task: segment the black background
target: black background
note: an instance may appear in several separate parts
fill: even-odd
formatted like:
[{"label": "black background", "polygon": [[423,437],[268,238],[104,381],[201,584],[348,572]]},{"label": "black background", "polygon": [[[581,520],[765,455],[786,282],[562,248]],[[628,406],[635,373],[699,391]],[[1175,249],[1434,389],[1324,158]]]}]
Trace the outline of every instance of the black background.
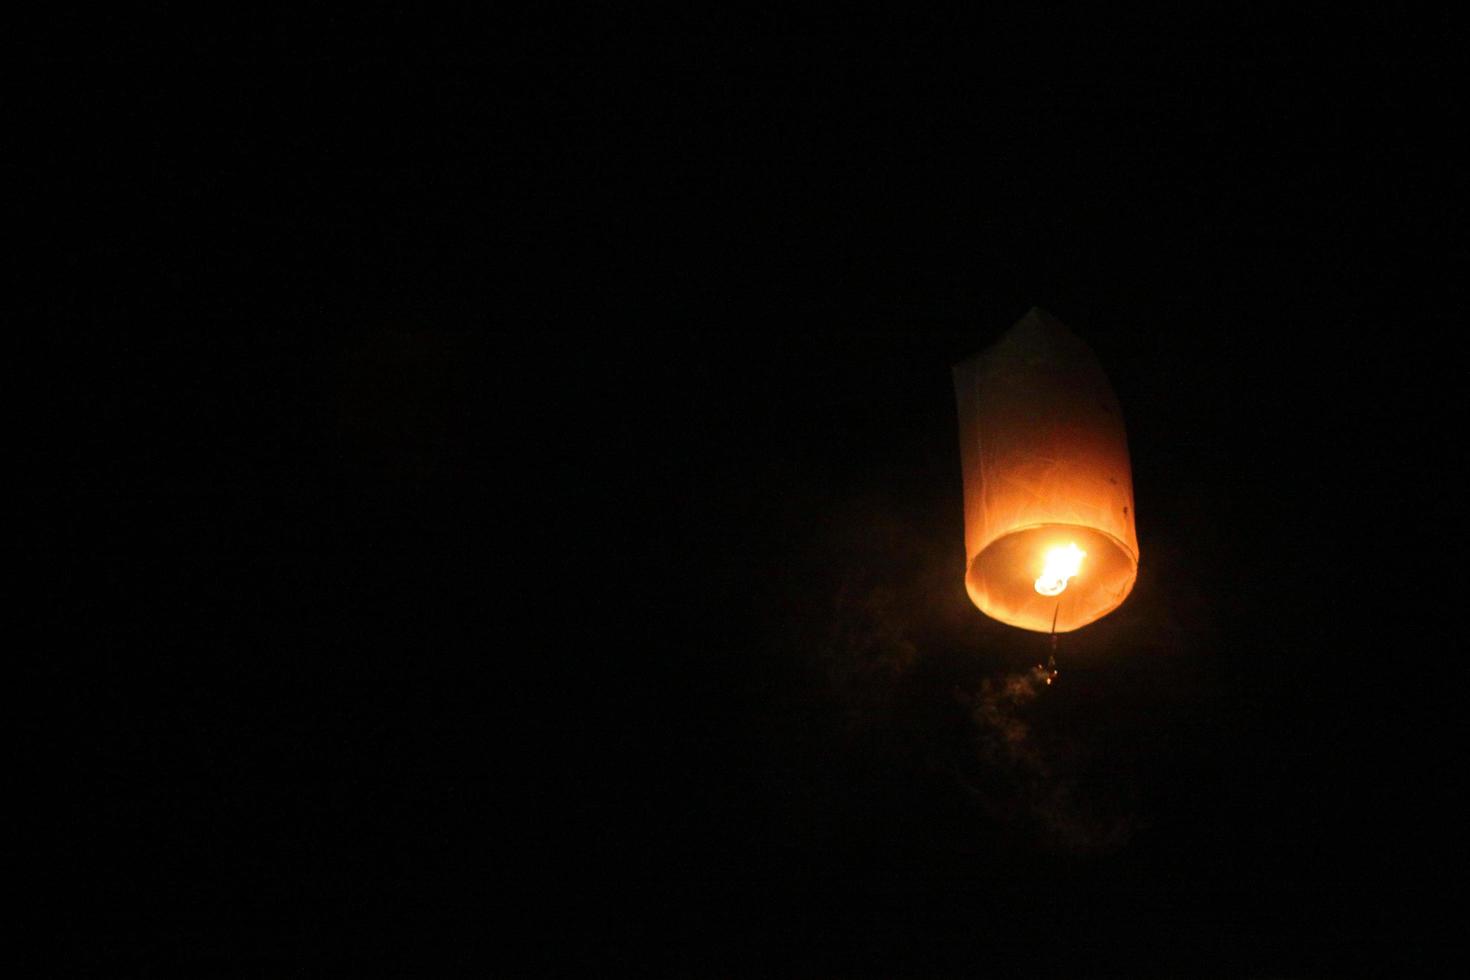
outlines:
[{"label": "black background", "polygon": [[[164,70],[152,35],[125,33],[107,57],[60,56],[57,81],[25,90],[48,156],[34,200],[55,274],[31,313],[61,352],[38,403],[37,468],[60,482],[34,494],[24,537],[48,640],[27,656],[29,687],[57,694],[58,708],[23,714],[23,753],[62,812],[31,811],[55,891],[34,904],[56,963],[79,969],[255,975],[307,972],[623,971],[702,976],[1011,975],[1331,976],[1384,969],[1440,975],[1455,903],[1434,898],[1463,862],[1447,701],[1460,671],[1444,615],[1453,611],[1461,369],[1452,366],[1467,271],[1446,61],[1377,51],[1372,24],[1308,47],[1218,15],[1182,31],[1043,20],[956,26],[939,41],[879,44],[772,29],[749,43],[721,33],[497,40],[471,57],[385,21],[368,41],[342,42],[331,22],[282,27],[242,53],[215,31]],[[1143,565],[1135,593],[1117,613],[1062,641],[1059,684],[1020,704],[993,693],[1044,655],[1044,639],[987,621],[965,598],[958,456],[949,371],[1035,305],[1054,312],[1092,345],[1115,385],[1129,425]]]}]

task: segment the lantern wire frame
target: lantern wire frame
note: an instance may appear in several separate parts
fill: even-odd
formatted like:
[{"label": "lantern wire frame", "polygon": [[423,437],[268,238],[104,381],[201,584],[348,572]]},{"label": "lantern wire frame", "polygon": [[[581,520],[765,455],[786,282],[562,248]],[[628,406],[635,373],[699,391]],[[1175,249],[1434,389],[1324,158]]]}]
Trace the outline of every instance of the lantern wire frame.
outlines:
[{"label": "lantern wire frame", "polygon": [[1059,673],[1056,663],[1056,655],[1058,644],[1058,635],[1056,631],[1056,622],[1060,609],[1060,596],[1057,602],[1054,612],[1049,641],[1049,651],[1047,663],[1044,669],[1045,683],[1049,686],[1054,682]]}]

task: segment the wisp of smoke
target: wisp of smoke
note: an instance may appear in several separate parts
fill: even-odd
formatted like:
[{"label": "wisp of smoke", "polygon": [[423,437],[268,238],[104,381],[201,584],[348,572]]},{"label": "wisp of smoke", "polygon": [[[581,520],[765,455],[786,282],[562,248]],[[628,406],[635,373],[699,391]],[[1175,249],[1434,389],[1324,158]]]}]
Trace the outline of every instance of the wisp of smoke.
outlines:
[{"label": "wisp of smoke", "polygon": [[1112,851],[1127,841],[1130,821],[1123,816],[1105,817],[1082,805],[1064,766],[1072,754],[1064,742],[1038,738],[1023,717],[1023,709],[1047,689],[1050,673],[1040,665],[1025,671],[1010,673],[999,679],[985,679],[973,701],[972,716],[977,729],[980,756],[987,767],[1008,776],[1007,808],[1015,807],[1039,823],[1047,843],[1061,850],[1077,853]]}]

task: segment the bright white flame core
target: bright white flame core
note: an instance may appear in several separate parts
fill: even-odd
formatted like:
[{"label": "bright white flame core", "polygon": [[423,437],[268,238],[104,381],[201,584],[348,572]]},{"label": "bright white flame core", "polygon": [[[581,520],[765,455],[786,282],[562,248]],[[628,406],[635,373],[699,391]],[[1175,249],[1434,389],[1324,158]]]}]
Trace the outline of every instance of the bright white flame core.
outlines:
[{"label": "bright white flame core", "polygon": [[1039,594],[1046,596],[1056,596],[1064,591],[1070,578],[1078,574],[1082,560],[1087,553],[1077,548],[1074,542],[1066,546],[1052,548],[1046,553],[1044,568],[1040,576],[1035,580],[1034,587]]}]

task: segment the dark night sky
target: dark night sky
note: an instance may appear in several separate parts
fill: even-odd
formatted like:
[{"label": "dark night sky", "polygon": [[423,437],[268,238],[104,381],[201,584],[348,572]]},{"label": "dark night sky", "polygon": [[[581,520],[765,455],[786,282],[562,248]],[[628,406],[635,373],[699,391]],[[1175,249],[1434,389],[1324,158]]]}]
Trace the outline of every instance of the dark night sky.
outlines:
[{"label": "dark night sky", "polygon": [[[29,311],[62,351],[35,448],[60,490],[37,491],[30,535],[49,642],[26,661],[30,678],[60,702],[22,727],[28,756],[62,811],[33,822],[57,840],[40,918],[60,963],[208,975],[280,975],[284,968],[415,971],[425,957],[690,976],[1000,975],[1341,976],[1369,966],[1440,976],[1452,920],[1430,896],[1464,864],[1453,800],[1462,766],[1444,761],[1458,666],[1444,615],[1458,603],[1445,566],[1464,371],[1446,362],[1461,328],[1467,267],[1460,162],[1441,149],[1458,125],[1437,60],[1380,56],[1357,34],[1310,57],[1255,26],[1207,16],[1193,35],[1082,25],[1021,38],[1022,23],[912,46],[786,39],[758,44],[499,42],[481,57],[407,58],[389,39],[308,56],[287,30],[241,58],[203,44],[182,70],[158,68],[152,41],[79,68],[31,99],[67,189],[41,200],[65,283]],[[1033,304],[1053,311],[1095,348],[1129,424],[1142,560],[1136,592],[1117,613],[1062,641],[1060,683],[1032,700],[1007,700],[1003,685],[1036,661],[1045,641],[986,619],[964,597],[959,468],[949,366],[986,345]]]}]

